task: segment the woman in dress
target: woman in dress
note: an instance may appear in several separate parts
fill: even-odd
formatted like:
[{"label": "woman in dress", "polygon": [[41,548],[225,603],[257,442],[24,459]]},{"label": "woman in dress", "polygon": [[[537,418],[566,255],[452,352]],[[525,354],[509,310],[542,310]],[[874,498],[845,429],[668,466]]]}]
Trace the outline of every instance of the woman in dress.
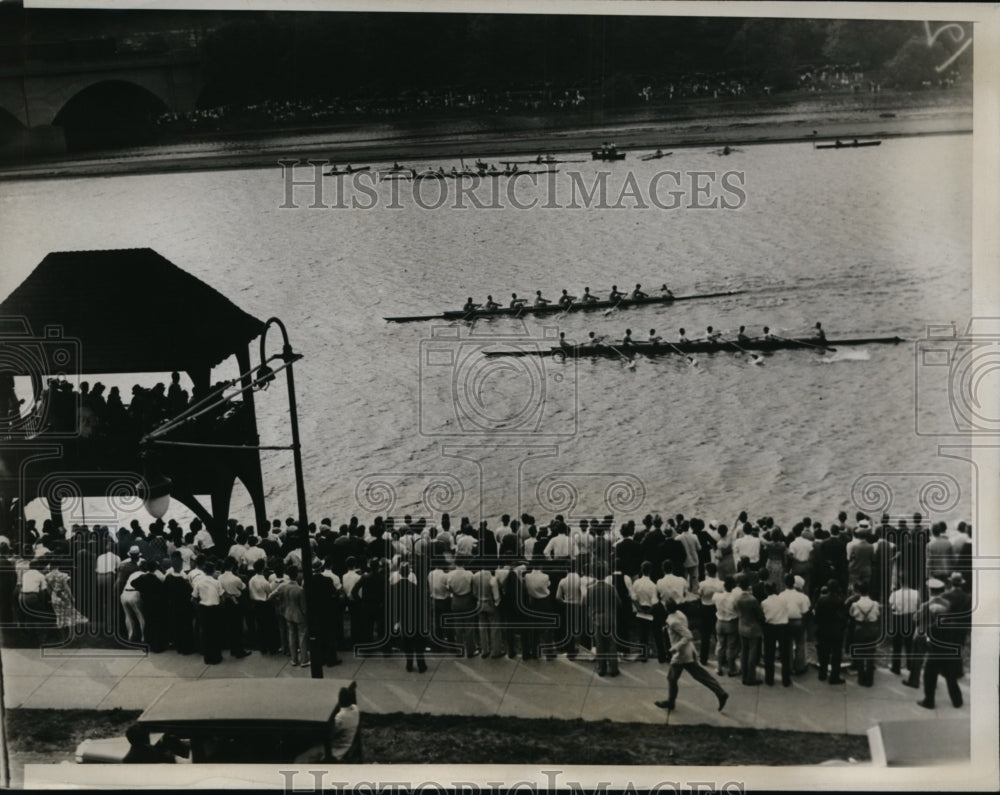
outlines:
[{"label": "woman in dress", "polygon": [[716,547],[718,572],[718,577],[724,581],[726,577],[735,575],[736,571],[736,565],[733,555],[732,538],[726,525],[722,524],[718,528],[719,539],[716,543]]},{"label": "woman in dress", "polygon": [[769,530],[764,544],[766,557],[766,567],[769,573],[769,581],[780,585],[784,580],[786,569],[787,545],[782,532],[779,527],[775,526]]},{"label": "woman in dress", "polygon": [[88,619],[76,609],[69,575],[60,569],[58,560],[52,559],[50,569],[45,578],[51,600],[51,604],[55,617],[56,630],[63,629],[67,630],[65,640],[70,640],[76,627],[88,624]]}]

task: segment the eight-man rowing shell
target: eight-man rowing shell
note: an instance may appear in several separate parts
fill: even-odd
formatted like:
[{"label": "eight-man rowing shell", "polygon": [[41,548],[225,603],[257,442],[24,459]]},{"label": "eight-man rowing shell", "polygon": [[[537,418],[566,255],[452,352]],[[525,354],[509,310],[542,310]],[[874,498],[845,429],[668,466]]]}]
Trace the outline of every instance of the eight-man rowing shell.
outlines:
[{"label": "eight-man rowing shell", "polygon": [[561,356],[573,358],[583,358],[596,356],[621,357],[638,353],[646,355],[708,353],[716,352],[769,351],[792,349],[832,350],[836,347],[857,346],[875,344],[897,344],[905,341],[899,337],[873,337],[820,341],[816,338],[764,339],[738,343],[730,341],[695,341],[684,343],[661,343],[635,342],[630,346],[605,344],[544,348],[525,347],[521,349],[484,351],[484,355],[489,357],[510,356]]},{"label": "eight-man rowing shell", "polygon": [[619,308],[623,309],[639,306],[669,304],[678,301],[724,297],[741,294],[747,290],[732,290],[727,291],[681,296],[653,296],[643,299],[623,299],[619,301],[602,300],[585,304],[574,303],[567,309],[556,303],[543,306],[525,306],[515,309],[504,307],[493,310],[476,309],[471,312],[460,310],[452,310],[432,315],[387,317],[385,321],[398,323],[437,320],[467,320],[492,317],[521,317],[529,315],[545,315],[558,314],[566,311],[573,312],[604,310]]}]

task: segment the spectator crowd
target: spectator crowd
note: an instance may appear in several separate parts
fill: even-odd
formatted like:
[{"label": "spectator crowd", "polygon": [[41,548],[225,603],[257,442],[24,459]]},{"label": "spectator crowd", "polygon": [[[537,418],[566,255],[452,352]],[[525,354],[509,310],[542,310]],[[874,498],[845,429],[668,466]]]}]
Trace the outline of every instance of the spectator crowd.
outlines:
[{"label": "spectator crowd", "polygon": [[[329,518],[302,531],[291,518],[259,530],[233,521],[212,530],[195,518],[186,530],[174,520],[121,528],[24,524],[19,539],[0,536],[0,625],[74,643],[87,635],[147,646],[152,653],[202,654],[207,665],[221,662],[224,650],[237,659],[252,653],[289,656],[292,665],[310,665],[309,628],[324,666],[338,665],[346,649],[360,656],[401,654],[408,670],[426,671],[426,653],[552,661],[560,653],[574,660],[584,650],[602,676],[616,676],[621,661],[670,663],[673,694],[682,668],[700,679],[715,681],[701,666],[713,665],[718,676],[738,677],[743,686],[789,684],[816,663],[818,679],[837,685],[849,673],[863,686],[873,685],[878,660],[912,687],[924,686],[922,706],[933,707],[938,677],[944,677],[951,702],[959,707],[972,603],[971,526],[926,523],[920,513],[895,522],[842,512],[828,528],[806,516],[786,532],[768,516],[751,522],[744,511],[731,526],[698,518],[645,516],[640,523],[586,518],[573,527],[558,515],[543,527],[531,515],[503,516],[495,529],[463,518],[456,529],[446,513],[436,522],[376,517],[369,528],[354,517],[336,529]],[[302,545],[308,536],[313,568],[303,572]]]}]

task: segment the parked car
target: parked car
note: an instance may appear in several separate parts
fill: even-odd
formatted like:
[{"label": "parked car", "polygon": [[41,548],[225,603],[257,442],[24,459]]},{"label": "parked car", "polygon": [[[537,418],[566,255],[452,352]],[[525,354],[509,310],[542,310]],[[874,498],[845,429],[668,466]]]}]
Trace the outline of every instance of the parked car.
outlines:
[{"label": "parked car", "polygon": [[176,682],[159,695],[128,730],[125,737],[85,740],[76,749],[76,763],[256,763],[260,764],[361,762],[360,715],[356,699],[356,683],[333,679],[242,678]]}]

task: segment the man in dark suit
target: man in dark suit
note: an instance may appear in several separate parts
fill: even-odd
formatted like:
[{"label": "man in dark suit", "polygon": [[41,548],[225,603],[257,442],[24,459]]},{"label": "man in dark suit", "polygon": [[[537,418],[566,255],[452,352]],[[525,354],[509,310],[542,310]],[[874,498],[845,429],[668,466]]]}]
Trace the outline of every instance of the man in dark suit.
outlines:
[{"label": "man in dark suit", "polygon": [[615,631],[617,614],[620,604],[618,595],[614,587],[604,581],[608,571],[597,565],[594,569],[595,581],[588,587],[584,597],[584,609],[590,621],[596,645],[596,659],[598,663],[598,675],[602,677],[609,675],[613,677],[619,675],[618,662],[618,654],[615,642]]},{"label": "man in dark suit", "polygon": [[317,558],[313,563],[313,571],[304,582],[305,597],[311,611],[308,618],[310,627],[316,638],[317,653],[320,655],[322,663],[327,666],[332,666],[340,663],[334,641],[335,636],[333,623],[335,610],[336,590],[333,580],[322,573],[323,562]]},{"label": "man in dark suit", "polygon": [[764,615],[760,603],[749,589],[750,583],[748,575],[740,575],[738,583],[742,593],[735,603],[735,608],[738,615],[738,628],[741,645],[742,684],[755,687],[761,683],[757,676],[757,666],[760,656],[763,634]]},{"label": "man in dark suit", "polygon": [[829,666],[829,684],[840,684],[844,682],[841,676],[841,656],[844,643],[844,636],[847,623],[847,611],[836,580],[830,579],[826,585],[822,586],[814,610],[819,670],[818,677],[820,681],[827,680]]},{"label": "man in dark suit", "polygon": [[641,565],[643,560],[641,548],[634,538],[631,526],[626,524],[622,527],[621,532],[622,537],[614,547],[614,561],[618,570],[634,579],[640,573]]},{"label": "man in dark suit", "polygon": [[410,570],[408,563],[401,563],[399,571],[400,578],[390,587],[389,596],[391,628],[394,635],[398,637],[406,658],[406,670],[412,672],[414,668],[414,656],[416,659],[418,673],[424,673],[427,669],[424,656],[424,651],[427,641],[427,616],[420,588],[409,579]]}]

